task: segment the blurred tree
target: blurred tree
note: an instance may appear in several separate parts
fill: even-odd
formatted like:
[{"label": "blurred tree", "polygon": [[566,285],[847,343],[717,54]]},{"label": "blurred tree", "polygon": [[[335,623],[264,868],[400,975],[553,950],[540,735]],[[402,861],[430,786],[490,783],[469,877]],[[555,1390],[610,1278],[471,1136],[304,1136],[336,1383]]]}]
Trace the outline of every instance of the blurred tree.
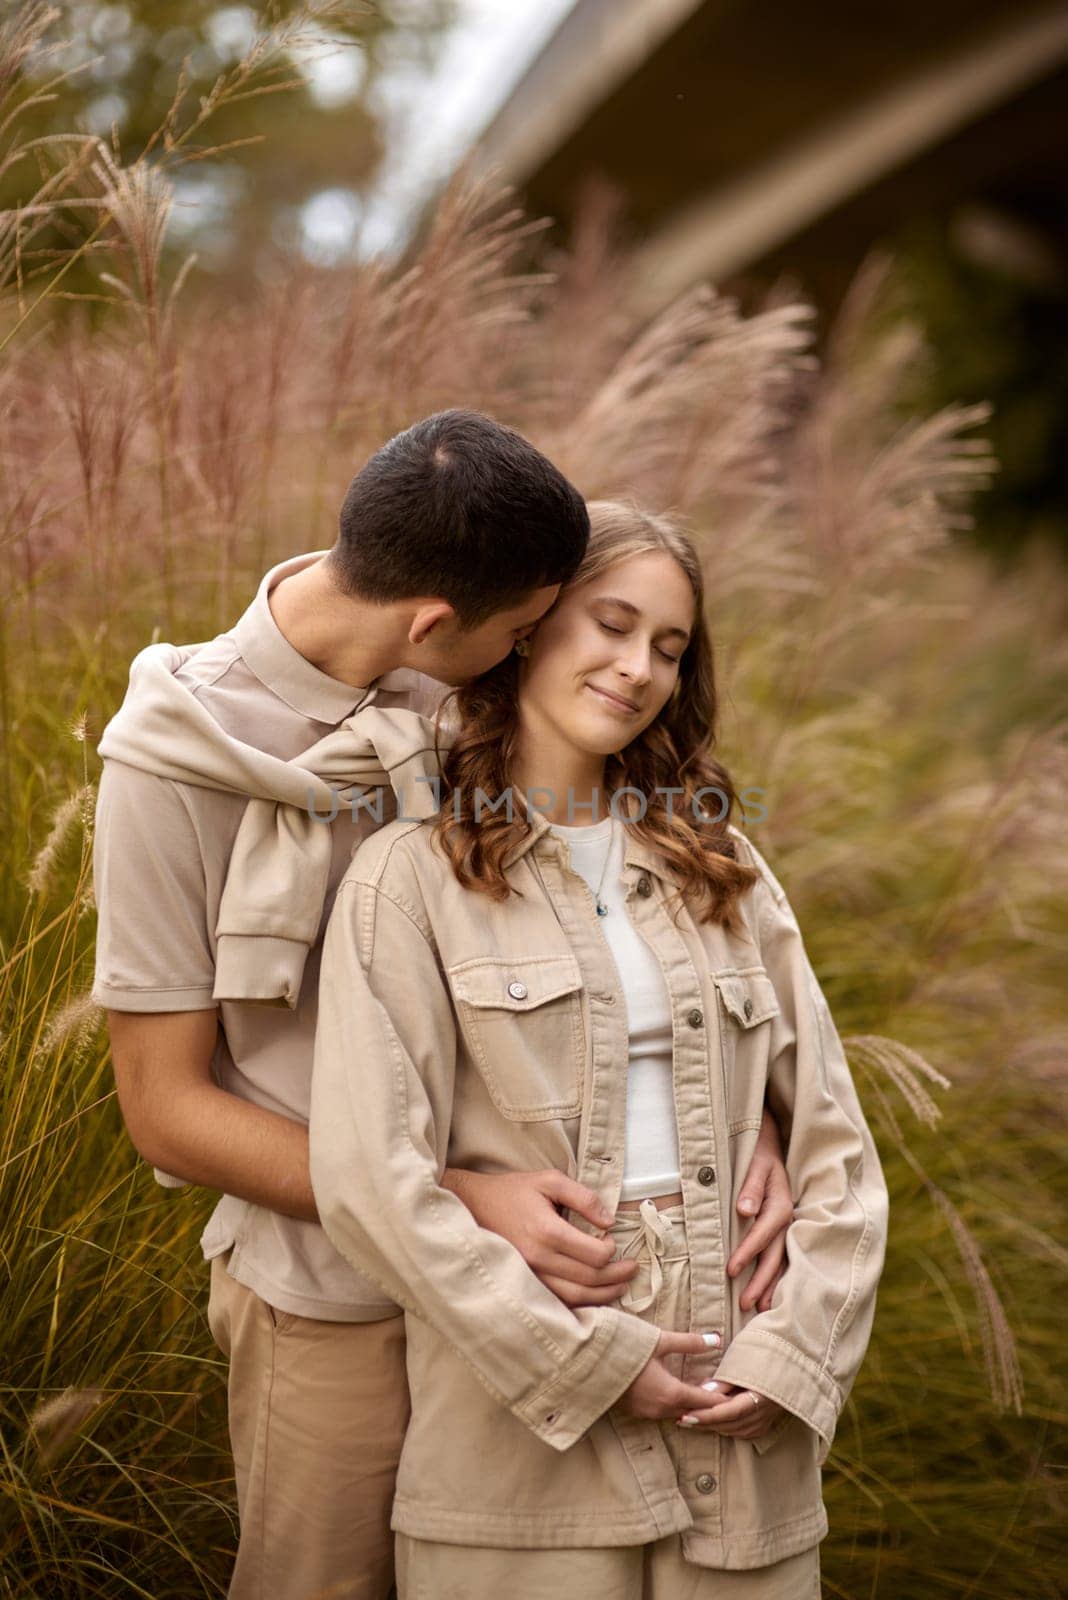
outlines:
[{"label": "blurred tree", "polygon": [[948,218],[915,225],[893,242],[902,308],[925,328],[930,354],[907,401],[909,408],[923,414],[955,399],[968,403],[988,398],[994,407],[987,433],[1001,467],[978,509],[975,536],[1004,565],[1031,538],[1048,539],[1068,557],[1068,270],[1045,233],[1000,209],[975,204],[956,209]]},{"label": "blurred tree", "polygon": [[[168,152],[159,130],[169,123],[172,136],[187,132],[176,166],[171,241],[198,249],[201,266],[220,273],[245,271],[269,243],[293,248],[301,239],[300,210],[315,196],[324,240],[358,220],[361,198],[382,154],[380,85],[383,73],[401,59],[431,54],[457,0],[275,0],[268,6],[212,3],[208,0],[63,0],[57,5],[14,6],[0,28],[12,28],[30,12],[49,14],[38,43],[23,59],[18,90],[29,104],[20,119],[22,134],[38,137],[76,129],[108,140],[126,164],[147,148],[159,159]],[[23,204],[41,176],[24,161],[0,173],[0,210]],[[262,55],[249,81],[233,85],[250,53]],[[205,99],[218,101],[210,116],[188,136]],[[213,148],[220,152],[209,163],[196,161]],[[38,151],[38,163],[50,159],[47,145]]]}]

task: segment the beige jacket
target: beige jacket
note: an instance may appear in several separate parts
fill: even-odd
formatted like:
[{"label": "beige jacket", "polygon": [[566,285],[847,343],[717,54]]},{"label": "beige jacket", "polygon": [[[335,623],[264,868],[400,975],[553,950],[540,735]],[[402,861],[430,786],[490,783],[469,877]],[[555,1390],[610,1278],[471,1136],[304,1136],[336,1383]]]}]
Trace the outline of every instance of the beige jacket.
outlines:
[{"label": "beige jacket", "polygon": [[[399,1470],[393,1526],[417,1538],[517,1547],[635,1544],[681,1530],[689,1560],[724,1569],[758,1567],[811,1547],[828,1531],[819,1473],[868,1343],[887,1232],[888,1192],[838,1035],[783,889],[753,844],[735,830],[741,858],[759,868],[762,880],[744,897],[745,938],[666,908],[672,878],[657,855],[632,835],[626,843],[627,914],[661,960],[674,1012],[674,1080],[685,1213],[693,1273],[692,1330],[721,1332],[723,1349],[687,1359],[686,1377],[701,1382],[713,1375],[771,1396],[791,1413],[756,1445],[697,1428],[687,1434],[685,1473],[675,1473],[658,1423],[630,1419],[612,1407],[653,1352],[657,1330],[619,1307],[570,1309],[544,1287],[511,1244],[482,1228],[440,1181],[445,1165],[496,1172],[555,1166],[590,1186],[614,1212],[624,1169],[626,1002],[586,884],[569,868],[567,847],[538,815],[532,836],[506,857],[507,876],[522,894],[501,903],[460,888],[425,823],[391,823],[360,847],[341,882],[324,943],[310,1123],[312,1179],[324,1227],[338,1249],[407,1309],[412,1416]],[[787,1236],[788,1267],[768,1312],[741,1311],[739,1297],[749,1274],[730,1280],[724,1265],[746,1231],[735,1205],[755,1145],[766,1093],[783,1130],[796,1216]]]}]

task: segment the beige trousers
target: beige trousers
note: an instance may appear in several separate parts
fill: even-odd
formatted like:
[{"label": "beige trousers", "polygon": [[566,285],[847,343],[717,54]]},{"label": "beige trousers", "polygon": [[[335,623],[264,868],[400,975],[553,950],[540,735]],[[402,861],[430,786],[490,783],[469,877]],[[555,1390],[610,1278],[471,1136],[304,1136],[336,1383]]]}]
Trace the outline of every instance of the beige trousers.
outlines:
[{"label": "beige trousers", "polygon": [[[821,1586],[819,1545],[772,1564],[741,1571],[698,1566],[684,1559],[678,1534],[640,1545],[590,1548],[493,1548],[425,1540],[397,1532],[396,1539],[397,1600],[497,1600],[509,1594],[519,1600],[820,1600]],[[689,1301],[689,1261],[682,1205],[660,1211],[646,1201],[639,1212],[619,1211],[608,1235],[616,1241],[616,1259],[635,1256],[640,1267],[619,1304],[665,1328],[685,1327]],[[674,1425],[664,1424],[664,1438],[673,1453],[678,1435]]]},{"label": "beige trousers", "polygon": [[587,1549],[515,1550],[442,1544],[397,1534],[397,1579],[399,1600],[497,1600],[509,1594],[519,1600],[817,1600],[821,1596],[819,1546],[768,1566],[747,1570],[722,1570],[699,1567],[684,1560],[678,1534],[641,1546]]},{"label": "beige trousers", "polygon": [[226,1273],[224,1256],[212,1260],[208,1320],[214,1340],[229,1360],[228,1407],[240,1523],[237,1557],[229,1590],[230,1600],[386,1600],[393,1581],[393,1539],[390,1516],[398,1460],[409,1413],[403,1316],[369,1323],[330,1322],[277,1311]]}]

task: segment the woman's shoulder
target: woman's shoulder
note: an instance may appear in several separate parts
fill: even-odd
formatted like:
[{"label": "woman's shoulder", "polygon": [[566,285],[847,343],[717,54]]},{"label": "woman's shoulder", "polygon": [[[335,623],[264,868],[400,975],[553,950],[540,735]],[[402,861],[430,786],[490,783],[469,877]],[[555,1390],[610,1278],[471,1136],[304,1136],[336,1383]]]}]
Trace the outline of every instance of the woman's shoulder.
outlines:
[{"label": "woman's shoulder", "polygon": [[752,867],[759,872],[761,878],[771,893],[774,899],[781,903],[786,901],[785,891],[763,855],[753,842],[750,837],[733,824],[728,824],[727,831],[734,842],[735,850],[735,859],[741,864]]},{"label": "woman's shoulder", "polygon": [[433,927],[454,910],[454,896],[463,894],[444,850],[436,840],[436,818],[416,819],[404,818],[384,823],[355,848],[341,883],[352,883],[392,901],[408,913],[429,938]]},{"label": "woman's shoulder", "polygon": [[440,892],[442,880],[449,870],[441,852],[433,848],[434,819],[418,820],[407,818],[386,822],[360,843],[354,851],[342,882],[353,882],[382,893],[411,909],[421,909]]},{"label": "woman's shoulder", "polygon": [[728,823],[725,830],[733,845],[734,859],[740,864],[759,868],[763,863],[763,859],[747,834],[732,823]]},{"label": "woman's shoulder", "polygon": [[431,822],[399,819],[383,824],[357,846],[338,885],[338,898],[354,895],[359,899],[387,900],[400,910],[422,933],[429,943],[433,944],[433,919],[429,913],[436,894],[433,878],[433,859],[430,849]]}]

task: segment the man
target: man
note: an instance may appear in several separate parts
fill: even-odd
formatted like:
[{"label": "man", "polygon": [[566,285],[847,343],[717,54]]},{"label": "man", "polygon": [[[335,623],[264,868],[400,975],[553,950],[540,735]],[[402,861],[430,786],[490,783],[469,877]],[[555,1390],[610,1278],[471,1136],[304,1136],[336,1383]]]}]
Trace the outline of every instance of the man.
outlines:
[{"label": "man", "polygon": [[[408,1405],[400,1309],[334,1251],[318,1221],[309,1178],[307,1126],[321,941],[334,891],[354,848],[377,824],[371,807],[339,808],[332,829],[327,901],[293,1009],[215,999],[220,899],[248,796],[201,782],[180,782],[134,763],[105,759],[98,800],[94,863],[99,922],[94,998],[107,1010],[119,1099],[131,1139],[162,1180],[200,1184],[223,1192],[200,1242],[211,1267],[209,1327],[229,1361],[228,1399],[241,1531],[230,1595],[236,1600],[384,1600],[392,1580],[391,1497]],[[477,675],[501,660],[549,608],[584,555],[589,524],[582,496],[526,439],[478,413],[456,410],[429,417],[388,442],[356,475],[345,497],[335,546],[282,562],[266,574],[251,605],[231,630],[181,656],[174,676],[230,738],[284,762],[296,760],[362,706],[406,707],[432,716],[447,686]],[[562,1206],[606,1227],[592,1193],[556,1171],[496,1176],[452,1171],[446,1179],[481,1223],[508,1238],[554,1291],[570,1304],[607,1303],[622,1295],[635,1264],[609,1262],[613,1247],[564,1221]],[[769,1245],[746,1292],[754,1303],[776,1277],[792,1206],[772,1127],[745,1189],[760,1215],[735,1263],[748,1264]],[[262,961],[276,953],[265,936]]]}]

